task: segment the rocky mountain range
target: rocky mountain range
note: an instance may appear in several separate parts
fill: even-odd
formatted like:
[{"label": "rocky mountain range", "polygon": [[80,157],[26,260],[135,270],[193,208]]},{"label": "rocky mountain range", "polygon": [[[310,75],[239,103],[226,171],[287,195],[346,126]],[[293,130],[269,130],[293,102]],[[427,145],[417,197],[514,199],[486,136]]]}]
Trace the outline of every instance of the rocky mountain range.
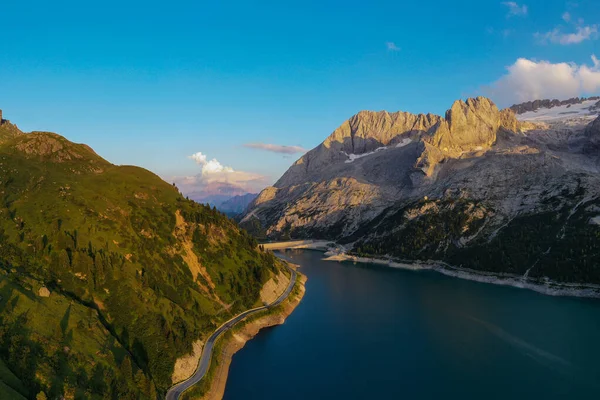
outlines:
[{"label": "rocky mountain range", "polygon": [[318,146],[304,155],[272,186],[262,191],[244,214],[241,224],[268,239],[323,239],[335,241],[351,254],[413,262],[438,262],[472,270],[508,274],[529,279],[576,283],[600,283],[600,170],[598,147],[600,136],[597,101],[586,99],[544,108],[545,103],[519,108],[520,115],[509,109],[501,110],[489,99],[481,97],[455,102],[443,117],[438,115],[362,111],[345,122]]},{"label": "rocky mountain range", "polygon": [[231,217],[234,217],[244,212],[252,201],[257,197],[258,193],[228,194],[220,194],[204,195],[200,193],[195,193],[190,196],[191,199],[201,204],[205,204],[209,206],[213,207]]},{"label": "rocky mountain range", "polygon": [[257,193],[245,193],[247,194],[234,196],[221,203],[217,208],[222,212],[228,215],[234,216],[244,212],[247,208],[257,196]]}]

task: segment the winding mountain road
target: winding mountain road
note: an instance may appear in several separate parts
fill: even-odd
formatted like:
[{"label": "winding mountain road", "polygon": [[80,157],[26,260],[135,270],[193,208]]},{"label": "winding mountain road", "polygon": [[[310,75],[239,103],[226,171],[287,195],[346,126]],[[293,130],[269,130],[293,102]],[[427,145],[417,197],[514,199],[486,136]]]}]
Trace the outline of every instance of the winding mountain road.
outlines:
[{"label": "winding mountain road", "polygon": [[226,322],[215,331],[208,339],[202,351],[201,357],[199,361],[197,369],[191,377],[171,387],[166,394],[166,400],[178,400],[183,392],[199,382],[206,374],[209,368],[215,341],[223,333],[248,316],[255,313],[268,309],[274,308],[283,302],[290,294],[295,284],[297,277],[296,271],[289,267],[287,267],[291,272],[291,278],[288,286],[279,298],[269,305],[248,310],[243,312]]}]

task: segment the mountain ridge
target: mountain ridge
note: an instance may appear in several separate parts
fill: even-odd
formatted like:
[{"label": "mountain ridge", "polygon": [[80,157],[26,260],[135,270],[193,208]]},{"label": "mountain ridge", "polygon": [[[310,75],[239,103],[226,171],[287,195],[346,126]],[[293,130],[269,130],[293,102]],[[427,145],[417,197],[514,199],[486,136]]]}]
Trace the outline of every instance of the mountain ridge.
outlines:
[{"label": "mountain ridge", "polygon": [[191,351],[192,344],[236,313],[259,304],[261,285],[282,268],[274,256],[258,249],[256,241],[226,216],[209,207],[187,200],[176,188],[149,171],[138,167],[113,165],[95,153],[89,146],[73,143],[59,135],[47,132],[24,133],[4,119],[0,127],[0,353],[0,360],[7,365],[24,385],[19,393],[28,399],[43,391],[49,398],[69,397],[88,398],[156,398],[170,387],[175,360]]},{"label": "mountain ridge", "polygon": [[[582,271],[569,270],[564,253],[554,254],[568,242],[576,248],[585,246],[595,249],[596,225],[586,223],[595,218],[600,186],[600,171],[597,154],[593,151],[598,113],[587,107],[588,101],[571,112],[549,114],[547,119],[528,120],[508,109],[500,110],[488,99],[478,98],[455,102],[444,117],[429,117],[421,132],[415,133],[412,128],[417,117],[406,125],[389,123],[392,114],[362,112],[345,122],[318,146],[299,159],[274,186],[263,190],[242,218],[242,225],[256,233],[272,239],[328,239],[344,244],[353,252],[366,256],[420,261],[434,259],[485,271],[509,272],[523,275],[537,260],[522,256],[519,242],[510,242],[511,231],[539,239],[529,239],[533,255],[547,243],[555,243],[539,251],[544,267],[537,267],[527,275],[536,279],[545,276],[565,282],[600,282],[600,273],[595,266],[600,264],[593,252],[577,255]],[[489,247],[498,238],[511,243],[500,255]],[[580,243],[573,242],[562,234],[564,230],[579,232]],[[491,254],[496,258],[483,263],[479,252]],[[380,119],[368,124],[364,123],[365,117]],[[345,149],[358,149],[359,154],[348,154]],[[558,221],[544,219],[554,212]],[[468,256],[476,249],[479,259]],[[395,118],[405,118],[406,113],[397,113]],[[377,138],[374,144],[363,138]],[[549,247],[552,257],[543,254]],[[352,137],[352,125],[358,134]],[[542,240],[541,225],[546,231]],[[554,239],[546,235],[553,231]]]},{"label": "mountain ridge", "polygon": [[[423,138],[424,145],[430,145],[421,161],[421,168],[429,175],[437,163],[446,157],[453,157],[465,151],[473,151],[480,147],[487,148],[495,141],[496,135],[500,129],[519,130],[523,127],[509,110],[499,110],[495,104],[488,99],[480,97],[465,101],[457,100],[443,117],[432,114],[413,114],[405,112],[390,113],[383,111],[377,112],[361,111],[346,121],[318,146],[301,157],[273,186],[277,188],[294,184],[299,179],[293,174],[310,175],[311,170],[319,169],[328,164],[346,160],[348,154],[363,154],[387,146],[400,146]],[[472,129],[468,129],[471,125],[475,125]]]},{"label": "mountain ridge", "polygon": [[230,215],[237,215],[244,212],[250,204],[258,195],[258,193],[246,193],[246,194],[234,196],[228,199],[223,202],[217,207],[220,211]]},{"label": "mountain ridge", "polygon": [[550,108],[559,107],[565,105],[569,106],[579,104],[586,101],[600,101],[600,96],[592,96],[587,98],[585,97],[576,97],[565,100],[551,99],[541,99],[515,104],[509,107],[512,110],[517,114],[522,114],[526,112],[535,111],[541,108]]}]

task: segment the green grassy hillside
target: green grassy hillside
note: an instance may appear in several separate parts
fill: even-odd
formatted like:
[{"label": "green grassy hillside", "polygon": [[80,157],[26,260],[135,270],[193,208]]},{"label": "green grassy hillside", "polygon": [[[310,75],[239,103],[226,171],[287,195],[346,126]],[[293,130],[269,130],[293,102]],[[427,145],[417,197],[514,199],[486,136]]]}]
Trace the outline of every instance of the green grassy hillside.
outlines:
[{"label": "green grassy hillside", "polygon": [[258,250],[254,239],[217,211],[187,200],[172,186],[148,171],[137,167],[112,165],[84,145],[75,144],[55,134],[42,132],[23,134],[7,121],[0,129],[0,398],[34,398],[42,391],[50,398],[101,399],[153,399],[163,394],[170,385],[175,359],[191,350],[191,343],[209,332],[233,314],[256,304],[261,286],[279,266],[272,255]]}]

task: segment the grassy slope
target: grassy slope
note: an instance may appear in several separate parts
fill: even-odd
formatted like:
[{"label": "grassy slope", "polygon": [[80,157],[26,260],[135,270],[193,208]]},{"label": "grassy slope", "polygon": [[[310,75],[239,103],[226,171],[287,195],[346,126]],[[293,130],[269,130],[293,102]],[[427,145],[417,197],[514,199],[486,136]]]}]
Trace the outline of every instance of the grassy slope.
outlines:
[{"label": "grassy slope", "polygon": [[[5,123],[0,128],[0,310],[0,357],[27,387],[26,397],[32,398],[41,389],[51,396],[64,395],[68,398],[151,398],[164,392],[169,385],[175,359],[191,350],[191,343],[233,314],[256,303],[261,285],[278,265],[271,255],[257,251],[255,241],[226,217],[211,209],[184,199],[176,189],[148,171],[136,167],[111,165],[86,146],[73,144],[60,136],[48,133],[15,134],[13,126]],[[215,289],[201,275],[195,280],[185,259],[184,239],[190,241],[194,255],[210,277]],[[180,235],[174,235],[177,211],[184,217],[186,227]],[[53,293],[48,298],[37,296],[43,285]]]},{"label": "grassy slope", "polygon": [[0,398],[5,399],[25,399],[24,395],[27,395],[27,390],[19,378],[14,375],[14,374],[2,360],[0,360]]}]

